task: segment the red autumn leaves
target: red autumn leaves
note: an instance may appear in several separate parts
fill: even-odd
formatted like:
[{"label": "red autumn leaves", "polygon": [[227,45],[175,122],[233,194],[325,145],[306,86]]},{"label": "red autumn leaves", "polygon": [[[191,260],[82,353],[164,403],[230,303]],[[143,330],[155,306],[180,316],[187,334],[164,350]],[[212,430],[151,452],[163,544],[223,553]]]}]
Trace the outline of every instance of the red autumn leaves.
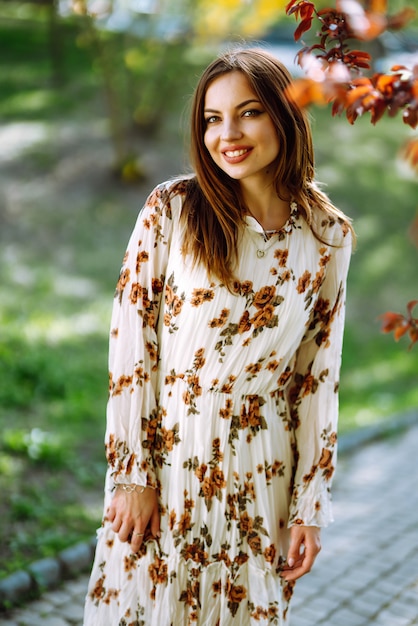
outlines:
[{"label": "red autumn leaves", "polygon": [[407,314],[406,316],[402,314],[393,312],[387,312],[380,316],[382,320],[382,332],[387,333],[394,332],[394,337],[397,342],[402,336],[408,333],[411,340],[409,348],[411,348],[418,340],[418,317],[413,317],[412,313],[414,308],[418,303],[418,300],[414,300],[409,302],[407,306]]},{"label": "red autumn leaves", "polygon": [[[372,124],[376,124],[386,111],[390,117],[401,111],[404,123],[415,129],[418,124],[418,62],[412,69],[399,65],[393,67],[390,74],[376,73],[370,77],[364,76],[362,71],[370,69],[371,57],[367,52],[350,48],[348,40],[366,41],[375,38],[387,29],[398,29],[404,27],[415,15],[414,9],[405,9],[393,16],[387,15],[387,0],[369,0],[367,10],[356,0],[336,0],[336,8],[317,10],[314,3],[309,0],[291,0],[285,9],[288,15],[294,15],[299,22],[294,37],[298,41],[304,33],[310,30],[315,20],[319,22],[318,43],[303,47],[298,54],[298,62],[306,72],[306,77],[294,81],[290,94],[302,107],[314,103],[333,103],[332,115],[344,113],[351,124],[365,112],[370,112]],[[418,141],[413,139],[404,154],[414,168],[418,168]]]}]

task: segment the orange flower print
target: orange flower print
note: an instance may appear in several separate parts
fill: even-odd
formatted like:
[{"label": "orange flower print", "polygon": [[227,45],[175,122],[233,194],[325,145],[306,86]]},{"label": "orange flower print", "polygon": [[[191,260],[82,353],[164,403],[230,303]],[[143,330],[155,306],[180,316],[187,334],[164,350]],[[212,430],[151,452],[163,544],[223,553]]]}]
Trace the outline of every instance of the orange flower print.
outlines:
[{"label": "orange flower print", "polygon": [[209,302],[213,299],[215,294],[212,289],[200,288],[195,288],[193,291],[193,295],[190,302],[192,306],[196,307],[201,305],[205,302]]},{"label": "orange flower print", "polygon": [[269,361],[266,365],[266,369],[271,372],[274,372],[277,368],[279,365],[279,361],[275,360],[271,360],[273,361]]},{"label": "orange flower print", "polygon": [[251,328],[251,323],[249,319],[250,315],[248,310],[245,310],[240,319],[238,325],[238,333],[241,334],[250,330]]},{"label": "orange flower print", "polygon": [[191,560],[197,563],[204,565],[207,561],[208,557],[208,553],[203,549],[203,543],[196,539],[193,544],[187,544],[182,551],[182,555],[185,560]]},{"label": "orange flower print", "polygon": [[[234,384],[236,380],[236,376],[232,374],[228,376],[228,382],[224,383],[221,388],[221,393],[228,394],[232,393]],[[229,401],[227,399],[227,406]],[[214,384],[214,380],[212,384]],[[217,380],[216,383],[218,382]]]},{"label": "orange flower print", "polygon": [[204,498],[208,500],[212,498],[214,496],[215,490],[215,486],[212,481],[210,477],[205,477],[202,483],[202,487],[201,488]]},{"label": "orange flower print", "polygon": [[173,531],[174,528],[176,523],[176,512],[174,509],[170,511],[168,521],[168,526],[171,531]]},{"label": "orange flower print", "polygon": [[244,511],[240,516],[240,520],[239,524],[240,532],[241,535],[247,535],[253,528],[253,521],[251,517],[249,516],[247,511]]},{"label": "orange flower print", "polygon": [[295,581],[290,581],[286,583],[283,590],[285,599],[289,602],[290,601],[292,597],[295,584]]},{"label": "orange flower print", "polygon": [[149,574],[152,581],[154,585],[163,584],[167,582],[168,578],[167,572],[168,568],[166,563],[160,558],[156,554],[154,562],[150,564],[149,569]]},{"label": "orange flower print", "polygon": [[274,306],[271,304],[267,304],[264,308],[260,309],[250,320],[254,327],[257,328],[268,325],[270,321],[274,318]]},{"label": "orange flower print", "polygon": [[141,263],[147,262],[149,260],[149,256],[148,252],[144,251],[140,251],[137,255],[136,262],[136,273],[139,274],[141,267]]},{"label": "orange flower print", "polygon": [[225,563],[226,567],[228,567],[228,569],[231,565],[231,560],[228,554],[225,549],[222,549],[218,555],[214,555],[217,561]]},{"label": "orange flower print", "polygon": [[155,344],[154,344],[150,342],[146,342],[145,346],[151,360],[152,361],[157,361],[158,355],[158,353]]},{"label": "orange flower print", "polygon": [[273,298],[275,294],[276,290],[275,286],[269,286],[264,287],[256,293],[254,297],[253,304],[256,308],[263,309]]},{"label": "orange flower print", "polygon": [[93,600],[97,600],[102,599],[105,593],[104,581],[104,577],[100,577],[97,581],[91,593],[90,592],[90,596]]},{"label": "orange flower print", "polygon": [[326,255],[323,252],[323,256],[321,258],[319,263],[322,268],[326,266],[329,262],[331,258],[330,254]]},{"label": "orange flower print", "polygon": [[211,472],[211,473],[210,477],[215,489],[221,489],[225,488],[226,484],[223,471],[220,468],[216,467]]},{"label": "orange flower print", "polygon": [[248,280],[241,282],[241,292],[243,295],[247,295],[251,293],[253,289],[253,282],[249,280]]},{"label": "orange flower print", "polygon": [[306,270],[299,279],[298,282],[297,287],[297,291],[299,294],[304,293],[309,285],[311,277],[311,273],[307,270]]},{"label": "orange flower print", "polygon": [[196,375],[191,375],[187,377],[187,382],[190,388],[191,395],[192,394],[196,396],[200,396],[202,393],[202,388],[199,383],[199,377]]},{"label": "orange flower print", "polygon": [[172,312],[174,316],[178,316],[181,312],[183,305],[183,301],[177,296],[175,296],[173,300],[172,308]]},{"label": "orange flower print", "polygon": [[232,415],[233,404],[232,399],[228,398],[225,403],[225,407],[220,409],[219,412],[220,417],[224,419],[229,419]]},{"label": "orange flower print", "polygon": [[213,593],[214,597],[215,597],[221,593],[222,589],[222,584],[220,578],[219,580],[214,582],[212,585]]},{"label": "orange flower print", "polygon": [[314,312],[318,318],[323,320],[324,319],[329,315],[330,309],[330,303],[328,299],[318,298],[314,308]]},{"label": "orange flower print", "polygon": [[293,372],[290,369],[290,367],[287,367],[282,373],[278,379],[277,384],[279,388],[285,386],[288,381],[291,377]]},{"label": "orange flower print", "polygon": [[192,528],[190,511],[185,511],[181,516],[181,517],[178,523],[178,531],[180,535],[183,535]]},{"label": "orange flower print", "polygon": [[207,469],[207,465],[205,464],[203,464],[196,468],[195,473],[196,476],[200,482],[202,482],[206,473]]},{"label": "orange flower print", "polygon": [[254,555],[260,555],[262,551],[261,550],[261,539],[259,535],[255,533],[251,533],[247,538],[247,540],[248,544]]},{"label": "orange flower print", "polygon": [[319,461],[319,466],[323,471],[324,476],[328,481],[332,476],[334,471],[334,467],[332,463],[333,458],[333,454],[331,450],[324,448],[323,447],[321,457]]},{"label": "orange flower print", "polygon": [[245,371],[253,375],[256,375],[261,369],[261,363],[251,363],[245,367]]},{"label": "orange flower print", "polygon": [[238,603],[240,602],[247,597],[247,593],[246,588],[242,585],[231,585],[228,590],[228,597],[232,603]]},{"label": "orange flower print", "polygon": [[288,252],[287,248],[286,250],[276,249],[274,255],[279,261],[279,267],[285,267],[287,263],[288,256]]},{"label": "orange flower print", "polygon": [[173,448],[175,441],[175,432],[172,430],[167,430],[163,427],[161,430],[161,433],[166,451],[170,452],[174,449]]},{"label": "orange flower print", "polygon": [[246,588],[242,585],[235,585],[228,581],[225,586],[225,591],[228,601],[227,605],[233,617],[235,616],[239,608],[239,603],[247,597],[247,593]]},{"label": "orange flower print", "polygon": [[229,309],[223,309],[220,314],[219,318],[213,318],[208,324],[210,328],[222,327],[226,322],[228,318],[230,311]]},{"label": "orange flower print", "polygon": [[121,394],[124,388],[129,387],[132,385],[132,376],[122,375],[121,375],[117,381],[113,390],[113,395],[116,396]]},{"label": "orange flower print", "polygon": [[123,292],[130,279],[130,270],[131,269],[127,268],[123,270],[122,270],[117,283],[115,293],[115,299],[117,296],[120,304],[122,301]]},{"label": "orange flower print", "polygon": [[165,301],[167,305],[171,305],[173,301],[174,300],[175,294],[172,288],[168,283],[165,288]]},{"label": "orange flower print", "polygon": [[304,379],[302,387],[303,391],[303,395],[304,397],[312,393],[316,392],[318,386],[318,382],[316,378],[311,374],[306,374],[306,375]]},{"label": "orange flower print", "polygon": [[129,297],[130,302],[135,305],[136,303],[137,305],[138,300],[141,296],[142,291],[141,287],[139,283],[132,283],[131,287],[131,291]]},{"label": "orange flower print", "polygon": [[206,361],[205,356],[204,358],[205,349],[203,348],[199,348],[194,355],[194,359],[193,363],[194,367],[196,370],[201,369],[204,365]]},{"label": "orange flower print", "polygon": [[154,294],[158,294],[162,293],[163,289],[163,282],[161,279],[153,278],[152,281],[152,291]]},{"label": "orange flower print", "polygon": [[283,271],[280,277],[283,283],[289,281],[291,277],[291,272],[288,270],[284,270],[286,271]]},{"label": "orange flower print", "polygon": [[313,293],[317,293],[319,290],[323,282],[324,278],[324,271],[322,268],[321,270],[317,272],[313,281],[312,282],[312,289]]},{"label": "orange flower print", "polygon": [[276,555],[276,549],[275,547],[272,543],[271,545],[265,548],[263,553],[265,558],[266,562],[271,563],[273,563],[275,559]]}]

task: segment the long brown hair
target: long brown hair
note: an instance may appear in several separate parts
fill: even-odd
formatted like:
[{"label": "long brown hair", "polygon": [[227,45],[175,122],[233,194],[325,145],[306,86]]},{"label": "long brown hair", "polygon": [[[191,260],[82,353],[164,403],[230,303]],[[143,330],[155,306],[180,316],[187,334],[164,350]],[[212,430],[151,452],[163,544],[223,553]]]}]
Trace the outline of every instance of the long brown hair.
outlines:
[{"label": "long brown hair", "polygon": [[223,54],[212,62],[203,73],[196,88],[192,102],[191,119],[191,160],[195,175],[188,183],[181,219],[184,229],[183,253],[190,253],[196,263],[202,263],[210,276],[220,279],[229,288],[234,280],[234,269],[237,259],[238,238],[246,208],[243,202],[238,181],[231,178],[216,165],[205,146],[204,139],[206,128],[204,113],[205,96],[209,85],[217,78],[233,71],[242,72],[269,115],[275,125],[281,148],[274,179],[277,193],[284,189],[297,203],[305,218],[312,229],[312,210],[317,206],[335,219],[344,220],[352,231],[349,220],[335,207],[315,183],[314,158],[312,135],[307,115],[285,92],[293,79],[284,65],[270,54],[260,49],[241,49]]}]

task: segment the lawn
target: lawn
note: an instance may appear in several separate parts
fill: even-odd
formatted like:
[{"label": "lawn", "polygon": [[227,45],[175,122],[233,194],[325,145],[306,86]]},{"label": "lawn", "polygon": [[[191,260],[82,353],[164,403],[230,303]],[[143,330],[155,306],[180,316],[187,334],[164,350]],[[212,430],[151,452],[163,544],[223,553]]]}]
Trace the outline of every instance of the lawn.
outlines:
[{"label": "lawn", "polygon": [[[0,158],[0,427],[1,546],[0,577],[91,535],[99,523],[104,470],[103,445],[105,403],[107,394],[107,334],[114,287],[126,242],[140,206],[155,183],[183,170],[185,161],[180,121],[185,100],[172,107],[155,138],[139,135],[137,142],[147,176],[135,186],[126,186],[113,178],[109,167],[112,159],[99,83],[87,52],[74,45],[72,26],[65,33],[64,81],[58,90],[51,85],[51,69],[46,51],[44,22],[5,21],[0,28],[0,137],[3,148]],[[416,182],[396,158],[397,151],[408,131],[399,119],[382,121],[375,129],[366,118],[351,128],[344,119],[332,120],[326,110],[313,111],[319,180],[324,180],[334,202],[353,217],[358,235],[358,248],[351,265],[341,392],[341,432],[351,430],[418,406],[418,349],[408,351],[406,339],[397,344],[379,332],[378,315],[387,310],[404,310],[406,301],[417,298],[417,251],[406,233],[417,209]]]}]

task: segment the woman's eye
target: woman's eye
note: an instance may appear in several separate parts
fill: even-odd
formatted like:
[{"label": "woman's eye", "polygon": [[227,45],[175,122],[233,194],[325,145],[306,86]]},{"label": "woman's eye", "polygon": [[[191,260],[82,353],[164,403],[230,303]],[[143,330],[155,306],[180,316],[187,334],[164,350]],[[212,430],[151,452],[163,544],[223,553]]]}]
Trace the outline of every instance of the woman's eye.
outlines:
[{"label": "woman's eye", "polygon": [[218,121],[219,121],[219,117],[214,115],[205,119],[206,124],[212,124]]},{"label": "woman's eye", "polygon": [[262,112],[258,110],[254,109],[252,109],[244,112],[243,115],[245,117],[255,117],[261,114]]}]

